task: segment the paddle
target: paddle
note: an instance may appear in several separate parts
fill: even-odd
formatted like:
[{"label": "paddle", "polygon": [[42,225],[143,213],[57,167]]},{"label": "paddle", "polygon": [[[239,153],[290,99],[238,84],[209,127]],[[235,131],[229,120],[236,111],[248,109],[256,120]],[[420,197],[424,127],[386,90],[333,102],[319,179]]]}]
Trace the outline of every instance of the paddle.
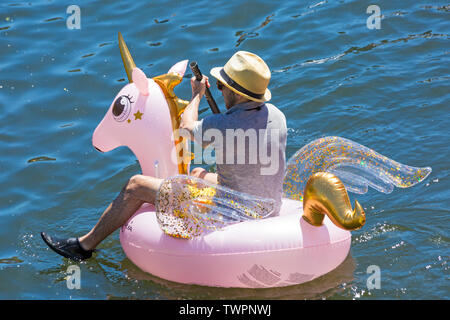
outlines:
[{"label": "paddle", "polygon": [[[206,87],[205,95],[209,105],[213,113],[216,114],[220,113],[220,111],[208,87]],[[197,81],[201,81],[203,77],[202,73],[201,72],[198,67],[197,61],[193,61],[190,63],[190,67]]]}]

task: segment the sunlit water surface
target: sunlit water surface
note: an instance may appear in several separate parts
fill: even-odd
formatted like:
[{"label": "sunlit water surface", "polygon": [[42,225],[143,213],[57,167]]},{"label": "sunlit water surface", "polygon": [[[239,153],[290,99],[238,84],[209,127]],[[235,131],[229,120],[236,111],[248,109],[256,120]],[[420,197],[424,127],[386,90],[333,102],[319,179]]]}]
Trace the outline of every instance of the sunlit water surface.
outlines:
[{"label": "sunlit water surface", "polygon": [[[450,212],[449,153],[449,5],[442,1],[378,1],[383,17],[380,30],[371,30],[366,27],[368,1],[155,1],[77,2],[81,10],[81,30],[68,30],[66,8],[73,2],[44,0],[27,2],[4,1],[0,5],[0,233],[0,299],[108,299],[112,298],[173,299],[449,299],[449,216]],[[274,103],[285,113],[289,130],[287,156],[291,155],[305,144],[319,137],[334,135],[354,140],[402,163],[415,166],[432,166],[433,172],[424,182],[410,189],[397,189],[387,196],[372,190],[357,198],[367,211],[367,224],[353,233],[351,253],[343,264],[332,272],[309,283],[285,288],[244,290],[201,287],[168,282],[140,271],[123,253],[117,232],[102,243],[94,259],[81,263],[82,286],[80,290],[69,290],[66,285],[66,272],[71,263],[48,249],[39,236],[40,230],[64,236],[80,235],[89,230],[129,177],[141,171],[133,154],[124,147],[102,155],[92,148],[91,136],[119,89],[126,83],[117,43],[117,31],[122,32],[138,66],[150,77],[165,73],[175,62],[184,59],[197,60],[205,74],[211,67],[223,65],[236,50],[252,51],[264,58],[272,70],[271,88]],[[381,288],[368,291],[367,284],[367,267],[378,265],[381,271]],[[180,97],[190,99],[190,87],[187,78],[176,90]],[[212,113],[204,102],[201,117]],[[217,90],[212,90],[223,111],[223,105]]]}]

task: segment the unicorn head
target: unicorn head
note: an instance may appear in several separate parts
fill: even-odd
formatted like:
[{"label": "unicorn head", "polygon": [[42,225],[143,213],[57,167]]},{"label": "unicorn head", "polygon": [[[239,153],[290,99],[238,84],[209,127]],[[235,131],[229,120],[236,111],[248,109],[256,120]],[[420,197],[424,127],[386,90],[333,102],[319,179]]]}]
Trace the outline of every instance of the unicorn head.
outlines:
[{"label": "unicorn head", "polygon": [[154,78],[148,78],[141,69],[137,68],[120,33],[119,34],[119,44],[122,57],[129,81],[117,94],[104,117],[95,130],[93,136],[93,147],[102,152],[107,152],[121,146],[126,146],[130,148],[138,159],[142,169],[143,174],[164,178],[181,173],[187,173],[189,165],[183,162],[183,156],[179,158],[178,145],[187,142],[181,138],[175,136],[175,131],[179,128],[180,116],[188,102],[177,98],[173,91],[174,87],[180,83],[186,70],[187,60],[181,61],[171,67],[168,73]]}]

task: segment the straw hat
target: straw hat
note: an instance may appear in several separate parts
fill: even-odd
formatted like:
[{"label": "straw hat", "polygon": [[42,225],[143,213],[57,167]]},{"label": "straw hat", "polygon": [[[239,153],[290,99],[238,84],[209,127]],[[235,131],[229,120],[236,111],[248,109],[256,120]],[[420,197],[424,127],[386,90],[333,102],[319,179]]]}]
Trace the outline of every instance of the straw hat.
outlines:
[{"label": "straw hat", "polygon": [[271,98],[271,93],[267,87],[270,81],[271,73],[266,63],[258,56],[252,53],[244,51],[238,51],[227,62],[224,67],[216,67],[211,69],[210,73],[228,88],[234,92],[247,98],[254,101],[261,102],[269,101]]}]

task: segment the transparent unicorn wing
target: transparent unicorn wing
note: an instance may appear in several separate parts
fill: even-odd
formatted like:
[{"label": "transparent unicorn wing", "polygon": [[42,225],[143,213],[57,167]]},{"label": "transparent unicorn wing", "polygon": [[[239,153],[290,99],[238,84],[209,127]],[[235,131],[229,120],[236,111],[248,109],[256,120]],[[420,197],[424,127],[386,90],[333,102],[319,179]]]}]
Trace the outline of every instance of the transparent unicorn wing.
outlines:
[{"label": "transparent unicorn wing", "polygon": [[202,179],[184,175],[178,175],[165,179],[162,183],[158,192],[155,203],[157,219],[163,231],[171,236],[183,238],[190,238],[198,236],[206,232],[217,230],[222,228],[228,225],[244,221],[264,218],[268,216],[273,212],[276,202],[272,199],[259,197],[243,193],[221,186],[214,184]]},{"label": "transparent unicorn wing", "polygon": [[425,179],[432,172],[430,167],[417,168],[405,165],[388,158],[364,146],[350,140],[339,137],[325,137],[313,141],[299,150],[289,159],[283,188],[284,196],[295,199],[302,199],[303,191],[310,176],[317,172],[330,172],[337,176],[344,184],[348,191],[360,194],[366,193],[369,186],[380,192],[389,193],[393,191],[394,186],[402,188],[411,187]]}]

